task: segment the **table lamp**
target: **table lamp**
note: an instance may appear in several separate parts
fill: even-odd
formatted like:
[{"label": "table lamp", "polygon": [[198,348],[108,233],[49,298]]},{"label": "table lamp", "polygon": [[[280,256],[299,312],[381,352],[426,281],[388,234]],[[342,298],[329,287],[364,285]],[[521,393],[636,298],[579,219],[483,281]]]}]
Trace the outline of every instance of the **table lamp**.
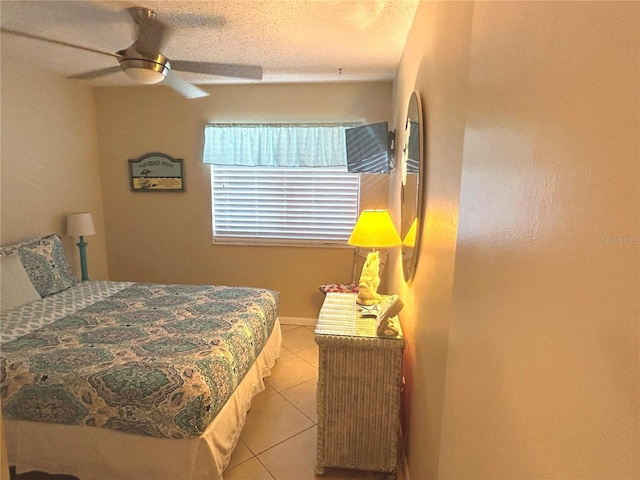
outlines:
[{"label": "table lamp", "polygon": [[374,305],[380,302],[381,298],[377,291],[380,282],[379,275],[379,255],[375,248],[382,248],[400,246],[402,242],[387,210],[364,210],[358,219],[347,244],[359,247],[372,248],[372,252],[367,255],[360,279],[357,302],[362,305]]},{"label": "table lamp", "polygon": [[79,238],[77,245],[79,247],[81,267],[82,281],[89,281],[86,256],[86,247],[87,243],[84,240],[84,236],[92,235],[96,233],[91,213],[87,212],[80,212],[78,213],[73,213],[68,215],[67,220],[67,236],[78,236]]}]

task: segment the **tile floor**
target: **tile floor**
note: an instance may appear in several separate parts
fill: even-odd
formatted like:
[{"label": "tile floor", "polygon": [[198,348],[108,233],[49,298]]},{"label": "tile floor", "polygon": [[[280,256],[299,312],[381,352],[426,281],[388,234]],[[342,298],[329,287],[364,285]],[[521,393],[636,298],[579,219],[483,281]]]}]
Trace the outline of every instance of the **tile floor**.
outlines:
[{"label": "tile floor", "polygon": [[270,376],[265,379],[266,389],[254,398],[238,443],[228,467],[224,473],[224,480],[310,480],[385,479],[384,474],[340,469],[327,469],[324,476],[316,476],[314,472],[316,456],[317,417],[316,410],[316,391],[318,359],[318,348],[314,340],[313,327],[303,326],[283,325],[282,352]]}]

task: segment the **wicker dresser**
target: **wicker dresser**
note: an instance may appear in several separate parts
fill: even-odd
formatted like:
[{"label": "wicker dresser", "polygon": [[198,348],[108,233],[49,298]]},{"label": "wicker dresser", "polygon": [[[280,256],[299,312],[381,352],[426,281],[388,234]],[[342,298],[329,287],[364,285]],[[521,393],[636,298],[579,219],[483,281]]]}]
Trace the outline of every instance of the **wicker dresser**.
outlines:
[{"label": "wicker dresser", "polygon": [[315,340],[319,347],[319,372],[317,393],[318,407],[318,442],[316,474],[323,475],[325,467],[335,467],[382,472],[386,472],[389,479],[395,478],[399,443],[401,370],[404,341],[397,318],[391,319],[399,334],[393,337],[380,337],[376,335],[376,318],[363,318],[358,315],[354,294],[328,293],[321,310],[315,332]]}]

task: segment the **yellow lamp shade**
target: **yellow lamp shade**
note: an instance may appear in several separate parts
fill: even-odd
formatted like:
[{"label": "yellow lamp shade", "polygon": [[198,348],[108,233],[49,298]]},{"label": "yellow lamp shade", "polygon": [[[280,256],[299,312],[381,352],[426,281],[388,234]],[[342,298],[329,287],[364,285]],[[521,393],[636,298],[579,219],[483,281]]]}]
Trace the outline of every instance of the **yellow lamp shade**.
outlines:
[{"label": "yellow lamp shade", "polygon": [[349,239],[347,243],[358,247],[381,248],[399,246],[402,242],[387,210],[364,210],[360,215]]},{"label": "yellow lamp shade", "polygon": [[403,241],[403,245],[411,248],[415,247],[416,237],[417,222],[417,218],[413,220],[413,221],[408,232],[407,233]]}]

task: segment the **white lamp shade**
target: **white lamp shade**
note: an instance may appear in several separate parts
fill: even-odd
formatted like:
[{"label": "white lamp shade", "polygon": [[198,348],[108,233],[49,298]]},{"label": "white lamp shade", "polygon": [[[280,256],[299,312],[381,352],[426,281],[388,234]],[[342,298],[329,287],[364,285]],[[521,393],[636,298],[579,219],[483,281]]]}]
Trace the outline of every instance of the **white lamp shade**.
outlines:
[{"label": "white lamp shade", "polygon": [[351,235],[347,243],[358,247],[381,248],[399,246],[402,242],[387,210],[364,210],[358,219]]},{"label": "white lamp shade", "polygon": [[67,236],[85,236],[92,235],[96,233],[91,213],[87,212],[80,212],[78,213],[73,213],[68,215],[67,220]]}]

